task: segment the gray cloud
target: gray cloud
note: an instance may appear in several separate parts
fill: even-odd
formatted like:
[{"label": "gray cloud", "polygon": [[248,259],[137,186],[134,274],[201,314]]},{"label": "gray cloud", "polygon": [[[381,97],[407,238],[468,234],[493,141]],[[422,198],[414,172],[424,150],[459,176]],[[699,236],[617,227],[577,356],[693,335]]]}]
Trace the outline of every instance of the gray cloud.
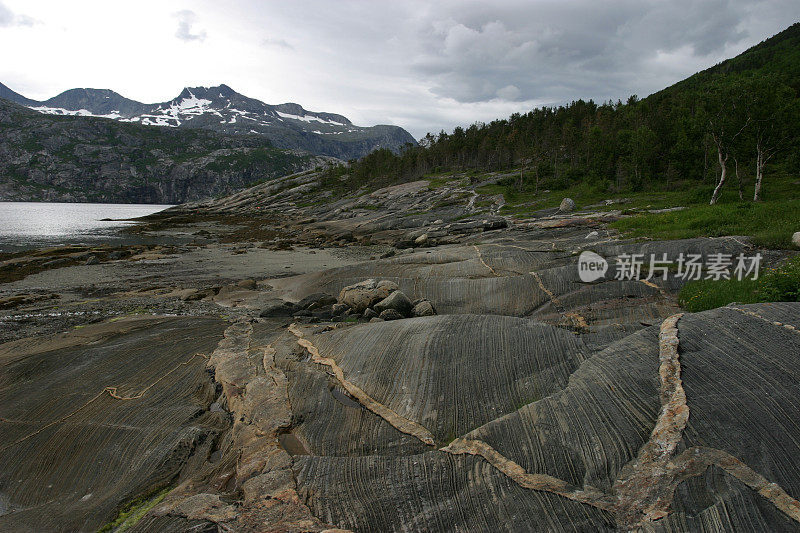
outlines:
[{"label": "gray cloud", "polygon": [[[359,124],[396,124],[407,128],[415,137],[479,121],[489,121],[544,105],[556,105],[580,98],[598,101],[625,99],[632,93],[643,97],[736,54],[800,20],[800,3],[796,0],[550,0],[412,0],[376,2],[361,0],[305,0],[301,2],[266,2],[255,0],[191,3],[193,11],[176,11],[167,1],[123,10],[119,2],[109,2],[109,10],[140,15],[140,22],[163,17],[177,25],[176,39],[169,33],[137,47],[135,55],[124,56],[138,38],[138,24],[119,28],[104,50],[109,54],[108,67],[99,71],[91,65],[61,64],[51,51],[58,46],[68,47],[73,56],[93,52],[98,38],[108,40],[103,12],[59,12],[42,5],[63,6],[59,0],[42,0],[34,14],[43,21],[25,33],[28,44],[0,63],[0,81],[32,90],[31,96],[51,96],[54,91],[88,83],[109,87],[138,100],[159,101],[172,97],[176,86],[226,83],[247,95],[271,103],[295,101],[310,109],[340,113]],[[193,55],[180,62],[163,62],[164,53],[182,54],[186,42],[202,42],[209,33],[215,36],[204,43],[202,57]],[[18,25],[26,20],[6,7],[0,0],[0,26]],[[3,45],[9,47],[20,40],[8,30]],[[142,77],[130,64],[153,70],[153,76]],[[80,29],[80,35],[53,31],[71,25]]]},{"label": "gray cloud", "polygon": [[[522,101],[537,99],[561,99],[572,96],[625,95],[638,89],[653,90],[668,81],[660,70],[659,59],[678,53],[690,66],[693,61],[717,56],[747,38],[748,3],[719,0],[705,1],[644,2],[624,0],[601,2],[583,0],[579,2],[550,2],[505,4],[502,8],[492,9],[476,3],[445,6],[419,29],[421,47],[414,56],[413,67],[416,73],[429,79],[434,94],[464,102],[480,102],[493,100]],[[643,76],[652,79],[652,83],[642,83]]]},{"label": "gray cloud", "polygon": [[281,48],[289,50],[294,50],[294,46],[284,39],[276,38],[265,38],[261,40],[261,45],[266,48]]},{"label": "gray cloud", "polygon": [[201,30],[194,31],[194,25],[197,18],[196,14],[190,10],[183,10],[174,14],[178,19],[178,27],[176,31],[175,36],[179,39],[186,42],[195,41],[204,41],[207,35],[205,30],[201,29]]},{"label": "gray cloud", "polygon": [[23,14],[16,14],[9,9],[3,2],[0,2],[0,27],[21,26],[33,26],[36,22],[34,19]]},{"label": "gray cloud", "polygon": [[[795,0],[583,0],[505,0],[496,3],[483,0],[459,0],[380,2],[311,0],[302,4],[282,3],[260,16],[272,39],[288,38],[304,45],[297,53],[298,64],[308,65],[302,82],[317,77],[310,87],[325,87],[320,104],[364,122],[391,122],[408,127],[417,138],[429,131],[499,118],[540,105],[566,103],[574,99],[624,100],[631,94],[645,96],[738,53],[800,20],[800,4]],[[331,87],[332,79],[342,86]]]}]

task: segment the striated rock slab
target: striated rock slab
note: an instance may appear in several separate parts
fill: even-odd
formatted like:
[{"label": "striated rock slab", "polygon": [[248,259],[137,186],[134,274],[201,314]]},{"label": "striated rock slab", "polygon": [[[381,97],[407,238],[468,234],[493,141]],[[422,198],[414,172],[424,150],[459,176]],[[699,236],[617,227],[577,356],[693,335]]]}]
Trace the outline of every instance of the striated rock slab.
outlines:
[{"label": "striated rock slab", "polygon": [[[796,463],[800,406],[796,405],[800,346],[800,333],[789,327],[800,315],[800,304],[765,304],[722,309],[694,315],[675,315],[661,324],[613,340],[613,336],[549,336],[540,324],[512,324],[507,317],[441,316],[351,327],[307,336],[306,350],[334,359],[341,370],[338,378],[357,383],[360,391],[389,410],[370,409],[390,426],[397,415],[432,432],[440,449],[421,450],[411,442],[403,447],[382,445],[374,432],[361,436],[357,418],[338,417],[335,424],[322,424],[325,414],[306,403],[301,432],[315,453],[295,455],[293,464],[300,490],[314,514],[327,522],[358,530],[405,531],[454,530],[487,531],[620,530],[797,530],[800,525]],[[506,401],[524,380],[525,368],[540,393],[515,407]],[[578,354],[559,379],[536,354],[538,349],[566,365],[570,354]],[[366,437],[373,447],[359,450],[338,443]],[[763,338],[775,338],[775,346],[764,346]],[[460,363],[474,373],[462,375]],[[302,382],[313,382],[313,371]],[[524,346],[525,338],[539,341]]]},{"label": "striated rock slab", "polygon": [[95,531],[114,518],[123,503],[166,486],[188,474],[197,463],[204,461],[227,422],[222,415],[208,410],[217,395],[215,385],[205,368],[206,358],[222,336],[225,322],[212,318],[138,318],[90,326],[47,339],[27,339],[0,345],[0,427],[3,437],[0,446],[0,491],[5,506],[0,516],[0,531]]}]

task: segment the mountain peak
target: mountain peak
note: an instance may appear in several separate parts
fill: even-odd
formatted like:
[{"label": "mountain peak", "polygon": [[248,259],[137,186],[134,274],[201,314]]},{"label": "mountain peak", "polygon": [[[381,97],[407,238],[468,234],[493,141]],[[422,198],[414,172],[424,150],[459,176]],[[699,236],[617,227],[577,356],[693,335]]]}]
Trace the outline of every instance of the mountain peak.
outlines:
[{"label": "mountain peak", "polygon": [[128,99],[109,89],[78,88],[68,90],[44,102],[31,101],[0,84],[0,96],[45,114],[93,116],[150,126],[200,128],[225,134],[264,135],[276,148],[303,149],[316,154],[346,159],[358,158],[379,147],[398,149],[414,139],[402,128],[390,126],[370,127],[357,126],[340,114],[309,111],[296,103],[271,105],[238,93],[225,83],[214,86],[184,87],[178,96],[167,102],[146,104]]},{"label": "mountain peak", "polygon": [[179,95],[177,99],[193,98],[191,97],[206,99],[213,101],[221,98],[224,99],[229,99],[233,97],[244,97],[225,84],[219,84],[221,85],[208,87],[203,86],[191,87],[185,87]]},{"label": "mountain peak", "polygon": [[36,105],[38,102],[27,98],[16,92],[12,90],[5,85],[0,82],[0,98],[11,101],[18,104],[27,106]]}]

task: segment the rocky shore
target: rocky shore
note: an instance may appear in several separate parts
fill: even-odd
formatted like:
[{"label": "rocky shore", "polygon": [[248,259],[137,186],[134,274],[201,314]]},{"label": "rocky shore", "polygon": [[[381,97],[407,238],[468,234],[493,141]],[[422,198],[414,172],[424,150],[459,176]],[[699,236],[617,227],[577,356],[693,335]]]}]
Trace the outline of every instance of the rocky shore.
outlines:
[{"label": "rocky shore", "polygon": [[159,238],[181,237],[177,245],[41,249],[0,258],[0,531],[584,531],[617,530],[669,531],[800,530],[800,399],[800,303],[733,305],[699,314],[683,313],[677,304],[678,278],[580,280],[577,263],[582,251],[606,257],[611,274],[624,254],[762,254],[767,265],[781,260],[785,253],[756,249],[743,237],[665,241],[628,241],[605,226],[621,212],[568,204],[521,219],[499,215],[502,198],[480,195],[477,184],[435,186],[426,180],[341,197],[319,186],[320,176],[312,172],[281,178],[216,201],[183,205],[148,218],[130,231]]}]

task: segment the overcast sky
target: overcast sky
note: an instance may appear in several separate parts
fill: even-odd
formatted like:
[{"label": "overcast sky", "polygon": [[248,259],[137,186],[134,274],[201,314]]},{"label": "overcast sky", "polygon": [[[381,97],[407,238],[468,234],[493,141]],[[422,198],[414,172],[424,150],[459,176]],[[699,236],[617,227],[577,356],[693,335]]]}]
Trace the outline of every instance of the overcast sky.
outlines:
[{"label": "overcast sky", "polygon": [[636,95],[644,96],[738,53],[800,20],[800,0],[751,1],[541,0],[448,1],[422,2],[409,0],[315,1],[200,0],[196,1],[148,0],[124,1],[0,0],[0,82],[30,98],[45,99],[72,87],[110,88],[132,99],[150,103],[171,100],[186,86],[227,84],[239,92],[272,104],[294,101],[311,110],[341,113],[360,126],[381,123],[405,126],[417,139],[428,132],[500,118],[544,104],[557,104],[580,98],[602,101]]}]

